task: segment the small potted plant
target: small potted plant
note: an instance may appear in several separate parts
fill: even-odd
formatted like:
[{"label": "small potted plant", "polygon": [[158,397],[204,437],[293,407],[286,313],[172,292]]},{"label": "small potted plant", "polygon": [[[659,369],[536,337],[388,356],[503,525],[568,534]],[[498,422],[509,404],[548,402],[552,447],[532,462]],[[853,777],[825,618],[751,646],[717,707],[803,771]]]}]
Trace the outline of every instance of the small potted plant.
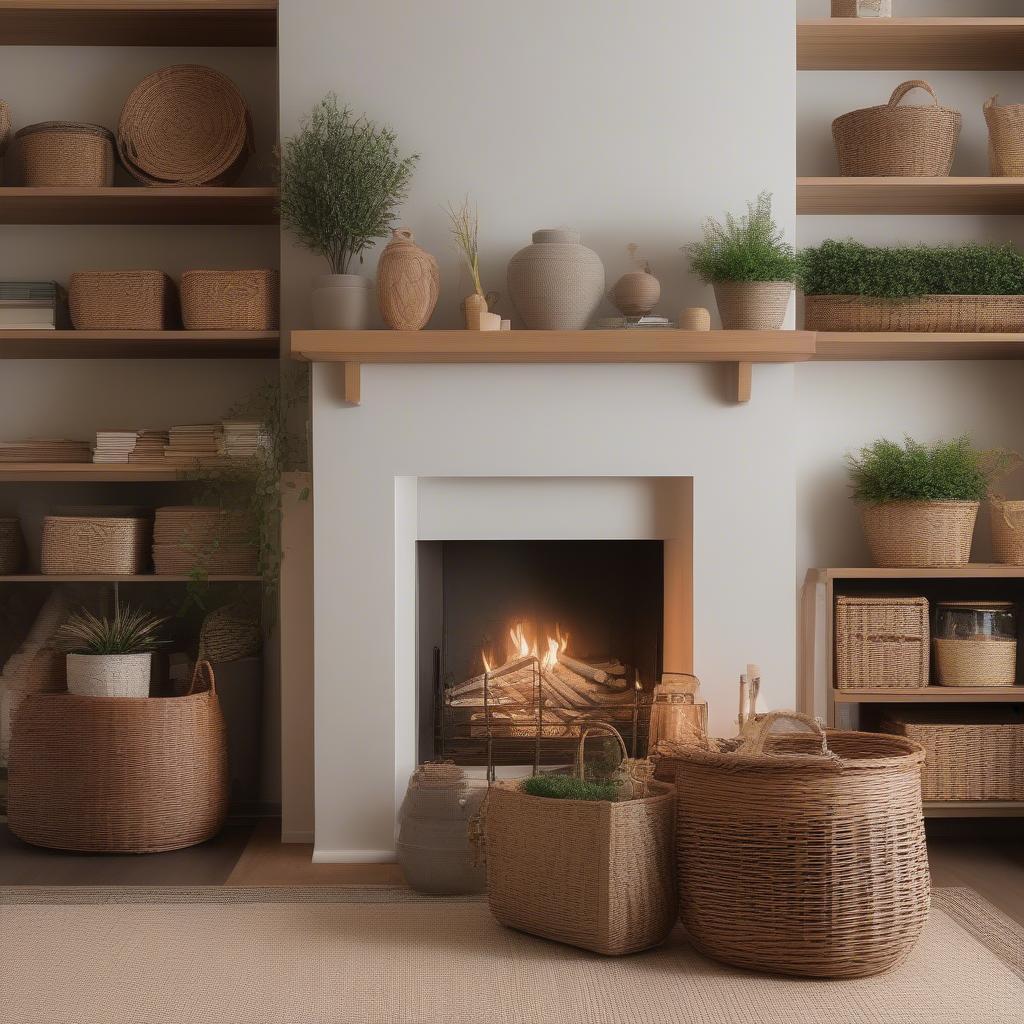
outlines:
[{"label": "small potted plant", "polygon": [[854,498],[858,505],[868,546],[875,564],[884,567],[950,567],[968,564],[977,513],[992,480],[1002,471],[1008,457],[1001,453],[982,452],[973,448],[967,436],[925,445],[908,438],[901,445],[883,438],[862,449],[858,456],[847,456]]},{"label": "small potted plant", "polygon": [[706,282],[713,285],[723,330],[777,330],[782,327],[797,274],[797,260],[793,247],[786,242],[772,215],[770,193],[762,193],[755,203],[748,204],[748,214],[738,217],[727,213],[724,223],[712,218],[706,220],[703,227],[704,237],[689,248],[692,269]]},{"label": "small potted plant", "polygon": [[317,329],[367,329],[372,319],[373,280],[350,272],[353,258],[362,263],[364,253],[377,239],[388,235],[399,205],[406,197],[417,155],[401,157],[393,130],[362,117],[355,117],[348,107],[339,107],[336,95],[330,94],[302,121],[299,132],[284,141],[281,154],[281,218],[302,246],[326,258],[332,273],[317,278],[313,294],[313,322]]},{"label": "small potted plant", "polygon": [[68,690],[75,694],[97,697],[145,698],[149,696],[152,653],[165,643],[159,636],[160,627],[166,622],[166,618],[155,616],[143,609],[124,607],[117,603],[112,617],[99,617],[84,608],[73,614],[57,631],[57,645],[67,653],[67,674]]},{"label": "small potted plant", "polygon": [[479,252],[478,239],[479,219],[476,207],[471,206],[468,199],[457,209],[449,204],[448,211],[453,239],[467,268],[474,291],[462,302],[467,330],[500,330],[501,318],[499,314],[488,311],[489,301],[494,301],[493,296],[488,296],[483,289],[479,269]]}]

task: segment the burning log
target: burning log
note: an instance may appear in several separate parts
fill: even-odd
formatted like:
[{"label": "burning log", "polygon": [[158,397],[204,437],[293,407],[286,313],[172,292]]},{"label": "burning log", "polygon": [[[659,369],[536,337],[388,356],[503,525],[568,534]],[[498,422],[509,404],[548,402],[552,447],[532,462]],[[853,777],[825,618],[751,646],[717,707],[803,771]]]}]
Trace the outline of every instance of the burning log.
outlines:
[{"label": "burning log", "polygon": [[608,683],[609,677],[608,673],[569,656],[561,651],[557,657],[560,664],[574,672],[601,685]]}]

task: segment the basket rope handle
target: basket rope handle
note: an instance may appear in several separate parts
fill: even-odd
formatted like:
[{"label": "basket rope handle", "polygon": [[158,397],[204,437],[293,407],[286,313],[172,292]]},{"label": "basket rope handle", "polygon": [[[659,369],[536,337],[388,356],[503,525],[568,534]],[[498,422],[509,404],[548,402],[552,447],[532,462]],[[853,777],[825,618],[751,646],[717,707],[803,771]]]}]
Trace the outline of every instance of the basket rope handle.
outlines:
[{"label": "basket rope handle", "polygon": [[897,106],[910,92],[916,89],[921,89],[929,93],[933,101],[933,106],[938,107],[939,103],[938,97],[933,88],[927,81],[921,80],[911,80],[903,83],[895,89],[890,98],[888,105],[891,107]]},{"label": "basket rope handle", "polygon": [[576,767],[576,776],[582,781],[585,777],[585,766],[584,762],[585,744],[588,735],[592,733],[603,732],[608,735],[614,736],[618,743],[623,761],[629,758],[628,751],[621,735],[617,729],[608,723],[595,722],[583,729],[577,746]]},{"label": "basket rope handle", "polygon": [[215,677],[211,663],[207,660],[203,659],[196,662],[189,686],[186,696],[192,695],[195,690],[196,685],[202,670],[206,677],[209,692],[216,694],[216,682]]},{"label": "basket rope handle", "polygon": [[807,714],[791,711],[773,711],[754,723],[735,749],[733,753],[756,756],[765,754],[764,749],[777,722],[784,721],[792,721],[805,725],[820,742],[820,754],[825,757],[831,756],[824,729],[818,720]]}]

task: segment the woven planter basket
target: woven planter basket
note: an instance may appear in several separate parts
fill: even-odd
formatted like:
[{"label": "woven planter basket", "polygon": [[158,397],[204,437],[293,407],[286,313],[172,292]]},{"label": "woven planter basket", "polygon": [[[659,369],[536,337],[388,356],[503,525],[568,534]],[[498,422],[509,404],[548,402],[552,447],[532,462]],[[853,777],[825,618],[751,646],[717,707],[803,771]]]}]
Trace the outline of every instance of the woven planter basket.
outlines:
[{"label": "woven planter basket", "polygon": [[891,18],[893,14],[893,5],[892,0],[832,0],[831,7],[831,17],[836,18]]},{"label": "woven planter basket", "polygon": [[717,282],[713,285],[723,330],[779,330],[783,325],[794,285],[787,282]]},{"label": "woven planter basket", "polygon": [[954,687],[993,686],[1013,686],[1016,681],[1017,646],[1016,640],[982,638],[960,639],[936,638],[934,642],[936,677],[937,685]]},{"label": "woven planter basket", "polygon": [[987,295],[931,295],[902,299],[888,299],[851,295],[805,295],[805,330],[835,332],[1016,333],[1024,331],[1024,295],[997,296]]},{"label": "woven planter basket", "polygon": [[[693,749],[680,755],[685,764],[678,777],[678,869],[681,919],[695,948],[715,959],[749,969],[819,977],[851,978],[876,974],[901,962],[912,950],[928,916],[930,887],[920,790],[921,747],[903,738],[851,732],[829,732],[826,737],[814,720],[775,711],[759,721],[732,753]],[[770,740],[769,733],[779,720],[796,716],[815,730],[815,736]]]},{"label": "woven planter basket", "polygon": [[926,756],[922,774],[922,798],[927,801],[1024,801],[1024,719],[1016,708],[986,708],[975,705],[967,711],[940,707],[895,709],[886,711],[881,729],[907,738],[923,747]]},{"label": "woven planter basket", "polygon": [[15,575],[20,571],[23,563],[25,552],[24,538],[21,529],[20,520],[16,517],[0,518],[0,576]]},{"label": "woven planter basket", "polygon": [[607,955],[624,955],[655,946],[665,940],[674,925],[676,898],[671,856],[675,799],[673,787],[656,781],[649,783],[652,796],[618,802],[561,800],[533,796],[521,791],[518,783],[492,785],[483,812],[486,848],[488,898],[491,911],[499,922],[509,927]]},{"label": "woven planter basket", "polygon": [[975,523],[981,503],[965,501],[895,502],[874,505],[861,504],[860,509],[861,521],[874,565],[881,567],[957,567],[967,565],[969,561]]},{"label": "woven planter basket", "polygon": [[[836,119],[832,126],[840,173],[843,177],[886,176],[918,176],[944,177],[950,175],[960,131],[961,117],[959,112],[940,106],[934,91],[926,81],[916,80],[903,83],[893,93],[887,104],[853,111]],[[900,101],[911,91],[920,88],[929,93],[933,102],[926,106],[903,106]]]},{"label": "woven planter basket", "polygon": [[115,162],[113,134],[101,126],[83,123],[54,121],[35,124],[21,129],[16,134],[22,183],[28,187],[110,187],[113,183]]},{"label": "woven planter basket", "polygon": [[907,688],[928,687],[930,650],[929,603],[924,597],[842,597],[837,598],[835,610],[835,670],[836,686],[841,689]]},{"label": "woven planter basket", "polygon": [[72,273],[69,286],[69,306],[72,325],[77,330],[120,330],[153,331],[171,328],[177,323],[177,303],[174,285],[168,275],[159,271],[138,270],[134,271],[86,271]]},{"label": "woven planter basket", "polygon": [[251,117],[244,99],[231,80],[212,68],[196,65],[177,65],[162,69],[144,79],[130,94],[121,112],[117,135],[117,145],[122,161],[133,176],[148,185],[228,185],[237,178],[253,149]]},{"label": "woven planter basket", "polygon": [[993,554],[996,563],[1010,565],[1024,565],[1024,501],[1008,501],[997,495],[990,493],[989,500]]},{"label": "woven planter basket", "polygon": [[103,574],[134,575],[142,573],[148,569],[151,525],[147,519],[135,518],[47,516],[43,522],[41,561],[41,573],[49,575]]},{"label": "woven planter basket", "polygon": [[32,845],[83,852],[146,853],[174,850],[200,843],[214,836],[222,827],[228,808],[228,769],[225,725],[209,663],[199,663],[186,696],[150,699],[94,698],[65,694],[32,694],[25,698],[13,726],[8,781],[8,823],[13,834]]},{"label": "woven planter basket", "polygon": [[994,96],[984,104],[984,112],[989,133],[989,155],[991,175],[995,177],[1004,176],[1024,176],[1024,105],[998,105],[998,96]]},{"label": "woven planter basket", "polygon": [[273,270],[191,270],[183,272],[181,280],[181,307],[184,327],[189,330],[225,330],[270,331],[279,327],[279,274]]}]

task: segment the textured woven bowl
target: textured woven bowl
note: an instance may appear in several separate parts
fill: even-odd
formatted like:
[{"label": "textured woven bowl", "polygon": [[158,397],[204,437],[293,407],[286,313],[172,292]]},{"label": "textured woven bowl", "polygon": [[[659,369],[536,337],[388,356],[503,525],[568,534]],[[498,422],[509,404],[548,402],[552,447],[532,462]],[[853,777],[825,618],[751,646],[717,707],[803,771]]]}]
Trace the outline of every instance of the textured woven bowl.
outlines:
[{"label": "textured woven bowl", "polygon": [[129,271],[82,271],[72,273],[69,286],[69,306],[72,325],[77,330],[122,330],[151,331],[168,329],[177,323],[177,305],[175,288],[169,276],[160,271],[133,270]]},{"label": "textured woven bowl", "polygon": [[110,187],[113,183],[115,162],[113,134],[101,126],[83,123],[54,121],[35,124],[21,129],[16,134],[18,157],[20,161],[22,183],[28,187]]},{"label": "textured woven bowl", "polygon": [[279,276],[276,270],[189,270],[182,274],[180,290],[183,326],[189,330],[224,330],[273,331],[279,327]]}]

